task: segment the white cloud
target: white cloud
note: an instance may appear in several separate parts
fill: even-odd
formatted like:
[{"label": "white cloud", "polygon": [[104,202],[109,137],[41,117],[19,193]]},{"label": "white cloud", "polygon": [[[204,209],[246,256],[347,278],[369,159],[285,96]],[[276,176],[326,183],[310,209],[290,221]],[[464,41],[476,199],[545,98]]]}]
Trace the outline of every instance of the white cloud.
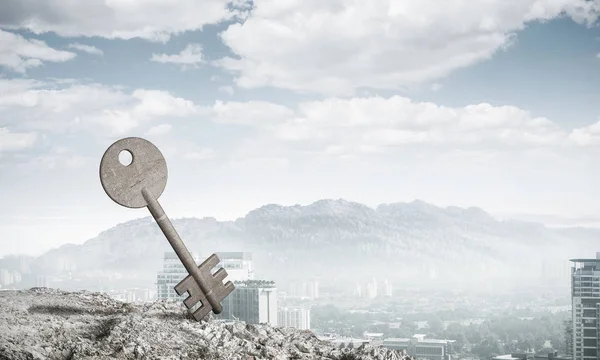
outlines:
[{"label": "white cloud", "polygon": [[[231,156],[236,161],[245,161],[249,158],[285,158],[299,156],[318,159],[323,156],[346,158],[367,156],[385,158],[406,152],[443,153],[449,149],[480,152],[493,151],[510,152],[544,148],[565,149],[572,145],[600,145],[600,123],[571,131],[560,127],[546,118],[534,116],[525,110],[511,106],[494,106],[485,103],[460,107],[446,107],[427,102],[418,102],[402,96],[383,97],[329,98],[324,100],[301,103],[294,107],[262,101],[236,102],[217,101],[213,106],[201,107],[188,100],[176,97],[164,91],[141,89],[130,91],[115,87],[67,82],[44,83],[30,81],[0,79],[0,88],[4,96],[0,98],[0,117],[11,119],[15,125],[0,133],[0,148],[17,150],[34,144],[36,132],[53,132],[58,133],[82,131],[103,136],[121,136],[141,125],[147,126],[145,134],[157,141],[170,157],[188,159],[211,159],[216,157],[216,151],[173,135],[166,136],[172,129],[165,118],[177,118],[195,123],[206,116],[218,124],[230,124],[254,127],[255,131],[243,135],[248,137],[219,157]],[[54,163],[51,157],[37,160]]]},{"label": "white cloud", "polygon": [[574,129],[570,134],[569,139],[574,143],[581,146],[594,145],[600,145],[600,120],[598,122],[590,125]]},{"label": "white cloud", "polygon": [[8,81],[4,80],[0,77],[0,92],[2,92],[3,96],[16,92],[22,92],[30,89],[34,89],[39,88],[44,86],[43,82],[38,80],[22,78],[15,78]]},{"label": "white cloud", "polygon": [[68,45],[69,48],[74,49],[94,55],[100,55],[100,56],[104,55],[103,51],[100,49],[96,47],[89,45],[81,44],[77,43],[73,43]]},{"label": "white cloud", "polygon": [[197,44],[188,44],[180,53],[171,55],[167,54],[153,54],[150,60],[155,62],[180,65],[182,69],[194,68],[198,68],[202,64],[206,63],[203,53],[203,49],[201,45]]},{"label": "white cloud", "polygon": [[255,157],[239,159],[234,160],[227,164],[227,168],[228,167],[237,171],[246,171],[251,173],[255,173],[258,171],[269,171],[275,169],[282,169],[286,168],[290,166],[290,160],[284,157],[259,156]]},{"label": "white cloud", "polygon": [[57,132],[84,130],[90,131],[99,128],[107,129],[114,134],[122,134],[135,128],[142,123],[150,122],[167,117],[186,117],[197,113],[200,109],[191,101],[176,97],[165,91],[138,89],[128,93],[119,88],[92,84],[30,83],[17,80],[0,79],[0,89],[4,90],[0,102],[0,117],[9,118],[24,129]]},{"label": "white cloud", "polygon": [[234,90],[232,86],[220,86],[219,88],[219,92],[224,93],[229,95],[233,95],[234,94]]},{"label": "white cloud", "polygon": [[171,131],[172,127],[170,124],[162,124],[150,128],[146,133],[146,135],[153,136],[165,135]]},{"label": "white cloud", "polygon": [[36,141],[37,137],[37,133],[26,132],[28,133],[20,132],[12,132],[7,128],[0,128],[0,152],[5,151],[21,150],[33,146]]},{"label": "white cloud", "polygon": [[238,86],[248,88],[271,86],[299,91],[309,91],[332,95],[348,95],[363,87],[395,89],[441,78],[452,71],[489,58],[497,51],[508,46],[513,42],[515,34],[531,21],[552,19],[565,12],[578,21],[595,21],[600,11],[599,2],[582,0],[504,0],[470,1],[408,0],[402,2],[387,0],[359,1],[336,0],[322,1],[293,0],[289,1],[269,0],[256,0],[251,14],[244,22],[231,25],[221,35],[223,40],[239,58],[224,58],[217,63],[237,76],[235,80]]},{"label": "white cloud", "polygon": [[223,123],[260,126],[267,124],[276,123],[285,120],[294,115],[293,110],[281,105],[263,101],[235,102],[229,102],[217,101],[211,110],[212,119],[216,122]]},{"label": "white cloud", "polygon": [[435,92],[439,91],[443,86],[443,85],[439,83],[435,83],[431,85],[431,90]]},{"label": "white cloud", "polygon": [[48,153],[42,154],[31,158],[18,164],[18,166],[24,168],[45,169],[47,170],[61,168],[78,168],[97,160],[92,158],[76,154],[73,150],[58,146],[52,148]]},{"label": "white cloud", "polygon": [[452,148],[484,150],[495,149],[505,150],[547,147],[563,148],[573,144],[586,145],[600,144],[600,124],[570,131],[561,128],[547,118],[537,117],[522,109],[511,106],[494,106],[485,103],[460,107],[446,107],[427,102],[418,102],[402,96],[382,97],[330,98],[318,101],[300,103],[294,108],[265,101],[231,102],[217,101],[211,107],[203,107],[164,91],[141,89],[131,91],[96,84],[52,83],[0,79],[0,90],[4,92],[0,100],[0,117],[11,119],[16,126],[3,133],[2,146],[6,148],[29,147],[36,137],[28,133],[41,132],[59,133],[81,131],[118,136],[123,135],[143,124],[147,127],[146,135],[172,142],[166,145],[174,148],[178,147],[176,155],[189,158],[211,158],[215,153],[191,143],[184,143],[174,136],[163,136],[170,132],[172,126],[164,121],[168,118],[180,118],[184,121],[196,121],[206,117],[218,124],[233,124],[254,127],[256,135],[247,139],[247,143],[237,143],[241,153],[250,148],[255,157],[286,156],[296,151],[306,154],[341,156],[350,154],[371,155],[393,154],[399,149],[419,147],[442,150]]},{"label": "white cloud", "polygon": [[[546,118],[533,116],[525,110],[510,106],[493,106],[485,103],[456,108],[447,107],[425,102],[416,102],[400,96],[395,96],[388,98],[377,97],[345,99],[333,98],[300,104],[294,109],[275,104],[260,102],[217,102],[212,109],[213,121],[253,125],[262,131],[262,140],[292,146],[305,151],[313,151],[333,155],[353,153],[366,154],[379,154],[408,146],[443,147],[463,147],[473,149],[513,149],[552,146],[561,147],[569,144],[569,133]],[[255,143],[248,147],[256,147]]]},{"label": "white cloud", "polygon": [[165,134],[147,134],[147,138],[155,144],[161,151],[168,162],[175,161],[182,159],[190,161],[209,160],[216,158],[217,154],[217,151],[211,148],[205,147],[193,141],[187,140],[174,134],[167,135]]},{"label": "white cloud", "polygon": [[193,151],[187,152],[184,156],[184,158],[192,160],[202,160],[211,159],[215,157],[216,156],[216,152],[212,149],[206,148],[202,149],[197,150],[199,151]]},{"label": "white cloud", "polygon": [[74,53],[55,49],[49,46],[45,42],[34,39],[27,39],[20,35],[5,31],[0,29],[0,65],[18,73],[24,73],[30,68],[41,66],[45,62],[64,62],[72,59],[77,55]]},{"label": "white cloud", "polygon": [[165,91],[138,89],[133,92],[132,95],[138,102],[131,111],[142,118],[168,116],[185,117],[195,113],[200,109],[192,101],[177,97],[172,96],[171,94]]},{"label": "white cloud", "polygon": [[0,27],[14,29],[27,29],[37,34],[52,32],[64,37],[95,36],[113,39],[129,39],[137,37],[155,41],[167,41],[171,35],[193,30],[199,30],[208,24],[214,24],[243,15],[247,0],[178,0],[176,4],[168,0],[137,1],[127,0],[91,0],[81,1],[59,0],[48,0],[41,4],[36,0],[9,0],[0,2]]}]

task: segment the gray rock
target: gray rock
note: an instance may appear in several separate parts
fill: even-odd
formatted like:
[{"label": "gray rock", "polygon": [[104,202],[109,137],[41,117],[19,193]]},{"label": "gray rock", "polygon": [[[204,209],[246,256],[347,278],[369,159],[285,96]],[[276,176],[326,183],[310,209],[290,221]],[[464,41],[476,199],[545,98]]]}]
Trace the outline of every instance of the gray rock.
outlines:
[{"label": "gray rock", "polygon": [[354,359],[413,360],[400,352],[369,346],[339,350],[331,344],[318,340],[312,332],[277,328],[266,325],[252,325],[238,322],[228,325],[209,318],[205,321],[199,322],[193,321],[181,303],[158,301],[150,304],[138,305],[127,304],[113,300],[104,294],[87,292],[71,293],[53,289],[35,288],[30,290],[0,291],[0,360],[65,359],[158,359],[165,360],[188,359],[339,359],[350,360]]}]

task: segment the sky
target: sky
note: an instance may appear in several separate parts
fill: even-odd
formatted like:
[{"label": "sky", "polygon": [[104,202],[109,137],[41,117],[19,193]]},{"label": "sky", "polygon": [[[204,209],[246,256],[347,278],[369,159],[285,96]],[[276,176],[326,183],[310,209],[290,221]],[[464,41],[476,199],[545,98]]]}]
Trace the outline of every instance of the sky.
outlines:
[{"label": "sky", "polygon": [[80,243],[119,223],[149,215],[148,210],[123,208],[110,200],[101,187],[98,170],[103,152],[117,139],[133,136],[149,139],[164,153],[169,169],[168,183],[159,200],[169,217],[210,217],[231,221],[262,205],[274,203],[283,205],[308,204],[323,198],[342,198],[371,206],[418,199],[441,206],[478,206],[490,212],[600,218],[600,1],[572,0],[265,0],[89,0],[82,2],[63,0],[3,0],[0,6],[0,256],[12,253],[36,255],[65,243]]}]

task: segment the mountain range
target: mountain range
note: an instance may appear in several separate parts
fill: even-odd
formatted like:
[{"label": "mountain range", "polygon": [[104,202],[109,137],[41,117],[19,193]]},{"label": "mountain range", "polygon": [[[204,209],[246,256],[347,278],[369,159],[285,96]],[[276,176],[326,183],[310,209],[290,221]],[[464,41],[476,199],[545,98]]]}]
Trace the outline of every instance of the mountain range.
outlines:
[{"label": "mountain range", "polygon": [[[272,204],[263,206],[234,221],[218,221],[213,218],[183,218],[172,221],[188,248],[204,257],[218,251],[249,251],[253,253],[255,272],[258,277],[275,279],[310,278],[327,278],[331,280],[361,281],[372,277],[398,279],[437,279],[441,281],[490,281],[494,279],[538,278],[543,271],[560,276],[567,267],[569,257],[594,257],[600,246],[598,229],[574,228],[552,229],[538,223],[496,219],[480,208],[439,207],[418,200],[408,203],[383,204],[373,208],[353,201],[327,199],[307,205],[284,206]],[[152,218],[146,217],[117,225],[80,245],[67,244],[48,252],[37,258],[25,261],[36,273],[53,274],[76,272],[77,276],[92,279],[102,276],[111,278],[113,282],[151,283],[162,266],[163,253],[171,248]],[[15,257],[0,258],[0,268],[14,268]]]}]

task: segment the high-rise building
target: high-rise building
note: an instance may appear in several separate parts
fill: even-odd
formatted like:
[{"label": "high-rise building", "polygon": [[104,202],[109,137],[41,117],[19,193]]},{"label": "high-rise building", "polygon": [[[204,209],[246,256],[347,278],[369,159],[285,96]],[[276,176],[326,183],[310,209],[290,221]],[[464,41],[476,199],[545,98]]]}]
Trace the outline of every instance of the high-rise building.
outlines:
[{"label": "high-rise building", "polygon": [[12,272],[8,270],[4,269],[0,269],[0,285],[3,286],[7,286],[12,284],[13,283],[13,279]]},{"label": "high-rise building", "polygon": [[[175,252],[165,252],[164,257],[163,270],[157,274],[157,299],[161,300],[168,299],[181,299],[182,301],[190,295],[185,294],[179,297],[173,288],[182,280],[189,275],[187,271]],[[199,258],[197,254],[192,253],[195,262],[199,265]]]},{"label": "high-rise building", "polygon": [[[235,283],[235,290],[221,302],[223,309],[222,313],[215,317],[223,319],[234,319],[253,324],[264,323],[277,324],[277,290],[273,281],[253,280],[252,261],[251,253],[243,252],[222,252],[217,254],[221,262],[213,270],[224,268],[228,274],[224,282],[231,281]],[[157,274],[157,299],[178,299],[182,301],[189,296],[188,294],[178,295],[173,288],[189,274],[174,252],[165,252],[163,270]],[[195,253],[191,254],[198,265],[204,260]]]},{"label": "high-rise building", "polygon": [[310,330],[310,310],[302,308],[282,308],[278,310],[278,318],[277,325],[280,327],[286,327],[295,328],[301,330]]},{"label": "high-rise building", "polygon": [[293,281],[289,283],[289,290],[288,294],[290,297],[299,298],[315,299],[319,297],[319,282],[315,280],[309,281]]},{"label": "high-rise building", "polygon": [[319,298],[319,282],[315,280],[309,282],[307,288],[308,294],[308,298],[312,299],[316,299]]},{"label": "high-rise building", "polygon": [[595,259],[574,259],[570,260],[573,264],[571,271],[572,293],[572,303],[573,349],[572,354],[574,360],[600,360],[600,252],[598,252]]},{"label": "high-rise building", "polygon": [[377,297],[378,291],[378,285],[376,279],[374,279],[366,285],[366,292],[367,298],[372,298],[370,299]]},{"label": "high-rise building", "polygon": [[437,273],[435,265],[433,265],[433,264],[429,266],[429,279],[431,279],[432,280],[437,278]]},{"label": "high-rise building", "polygon": [[35,279],[36,283],[36,287],[50,287],[50,280],[48,276],[44,275],[37,275]]},{"label": "high-rise building", "polygon": [[388,281],[388,279],[385,279],[384,282],[384,296],[387,297],[392,297],[393,295],[393,288],[391,282]]},{"label": "high-rise building", "polygon": [[223,309],[222,313],[215,315],[216,318],[238,320],[243,321],[249,324],[257,324],[266,323],[277,326],[277,289],[273,281],[257,280],[249,280],[247,281],[238,281],[234,282],[235,287],[234,291],[221,302]]},{"label": "high-rise building", "polygon": [[21,273],[15,270],[14,270],[11,272],[12,274],[13,283],[18,283],[22,282],[22,277]]},{"label": "high-rise building", "polygon": [[0,269],[0,286],[14,286],[14,284],[17,284],[22,282],[22,274],[18,271],[14,270]]},{"label": "high-rise building", "polygon": [[564,321],[565,343],[565,355],[572,359],[573,357],[573,325],[572,318]]},{"label": "high-rise building", "polygon": [[354,290],[354,295],[360,298],[363,296],[363,292],[362,285],[360,284],[356,284]]},{"label": "high-rise building", "polygon": [[[163,270],[157,274],[157,299],[173,299],[180,298],[185,299],[188,295],[178,296],[173,288],[182,280],[189,275],[187,271],[176,254],[175,252],[165,252],[164,257]],[[219,264],[214,269],[215,271],[220,268],[224,268],[228,275],[225,281],[244,281],[253,279],[252,261],[252,254],[247,252],[222,252],[217,254],[220,260]],[[196,253],[192,253],[195,262],[198,265],[206,259],[201,257]]]},{"label": "high-rise building", "polygon": [[220,262],[215,268],[224,268],[227,272],[228,276],[226,281],[245,281],[254,279],[254,275],[252,265],[252,253],[248,252],[217,252]]}]

